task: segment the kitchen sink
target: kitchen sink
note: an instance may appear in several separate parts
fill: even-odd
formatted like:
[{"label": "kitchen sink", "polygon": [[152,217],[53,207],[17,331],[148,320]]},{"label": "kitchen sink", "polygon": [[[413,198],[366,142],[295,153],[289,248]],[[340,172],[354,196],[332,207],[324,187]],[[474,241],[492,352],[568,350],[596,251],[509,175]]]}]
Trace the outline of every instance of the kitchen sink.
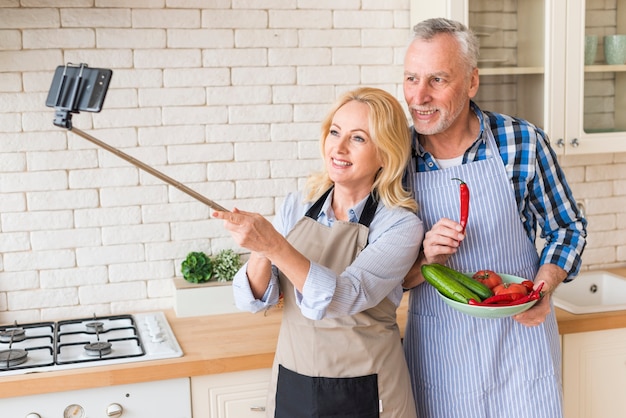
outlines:
[{"label": "kitchen sink", "polygon": [[559,285],[552,296],[555,306],[574,314],[580,314],[600,312],[620,310],[626,310],[626,278],[606,271],[597,270],[580,273],[573,281]]}]

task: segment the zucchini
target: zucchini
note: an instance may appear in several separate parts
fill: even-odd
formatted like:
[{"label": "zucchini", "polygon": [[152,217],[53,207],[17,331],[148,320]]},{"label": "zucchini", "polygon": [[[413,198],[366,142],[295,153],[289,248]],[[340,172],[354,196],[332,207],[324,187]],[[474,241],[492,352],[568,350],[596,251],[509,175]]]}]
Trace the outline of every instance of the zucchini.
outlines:
[{"label": "zucchini", "polygon": [[442,294],[450,299],[454,300],[461,303],[468,303],[469,299],[474,299],[479,302],[483,299],[463,285],[450,275],[437,267],[439,265],[431,264],[426,264],[421,267],[421,271],[424,279],[434,287]]},{"label": "zucchini", "polygon": [[479,296],[483,300],[489,297],[493,296],[493,292],[485,285],[472,278],[469,277],[447,266],[438,264],[434,264],[437,268],[448,274],[469,289]]}]

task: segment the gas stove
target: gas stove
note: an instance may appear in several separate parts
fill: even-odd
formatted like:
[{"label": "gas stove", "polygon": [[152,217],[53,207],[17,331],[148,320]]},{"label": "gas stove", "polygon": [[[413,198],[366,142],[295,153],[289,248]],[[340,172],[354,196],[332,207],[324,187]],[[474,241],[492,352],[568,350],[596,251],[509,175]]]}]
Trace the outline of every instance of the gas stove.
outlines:
[{"label": "gas stove", "polygon": [[54,322],[43,322],[0,326],[0,377],[11,375],[60,370],[180,357],[183,353],[164,314],[160,312],[130,314],[73,319]]}]

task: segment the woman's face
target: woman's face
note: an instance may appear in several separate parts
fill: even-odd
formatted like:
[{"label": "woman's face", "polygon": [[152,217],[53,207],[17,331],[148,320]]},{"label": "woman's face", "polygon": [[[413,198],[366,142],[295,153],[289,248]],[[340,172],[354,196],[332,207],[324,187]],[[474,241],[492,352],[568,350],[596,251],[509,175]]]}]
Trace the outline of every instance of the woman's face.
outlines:
[{"label": "woman's face", "polygon": [[370,192],[377,172],[382,165],[375,145],[371,139],[369,131],[369,109],[366,104],[353,100],[340,107],[334,115],[324,146],[326,165],[330,178],[337,186],[345,186],[356,192],[366,194]]}]

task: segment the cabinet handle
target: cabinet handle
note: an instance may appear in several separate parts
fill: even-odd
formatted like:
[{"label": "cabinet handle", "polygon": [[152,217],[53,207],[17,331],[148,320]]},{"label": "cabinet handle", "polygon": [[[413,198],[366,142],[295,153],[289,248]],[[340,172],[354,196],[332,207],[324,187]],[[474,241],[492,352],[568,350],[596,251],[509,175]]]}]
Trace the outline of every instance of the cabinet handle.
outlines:
[{"label": "cabinet handle", "polygon": [[254,406],[250,408],[251,411],[260,412],[266,411],[264,406]]},{"label": "cabinet handle", "polygon": [[579,145],[578,138],[575,138],[571,140],[570,143],[572,147],[578,147]]},{"label": "cabinet handle", "polygon": [[556,142],[557,147],[559,148],[563,148],[564,146],[564,140],[561,138],[559,138]]}]

